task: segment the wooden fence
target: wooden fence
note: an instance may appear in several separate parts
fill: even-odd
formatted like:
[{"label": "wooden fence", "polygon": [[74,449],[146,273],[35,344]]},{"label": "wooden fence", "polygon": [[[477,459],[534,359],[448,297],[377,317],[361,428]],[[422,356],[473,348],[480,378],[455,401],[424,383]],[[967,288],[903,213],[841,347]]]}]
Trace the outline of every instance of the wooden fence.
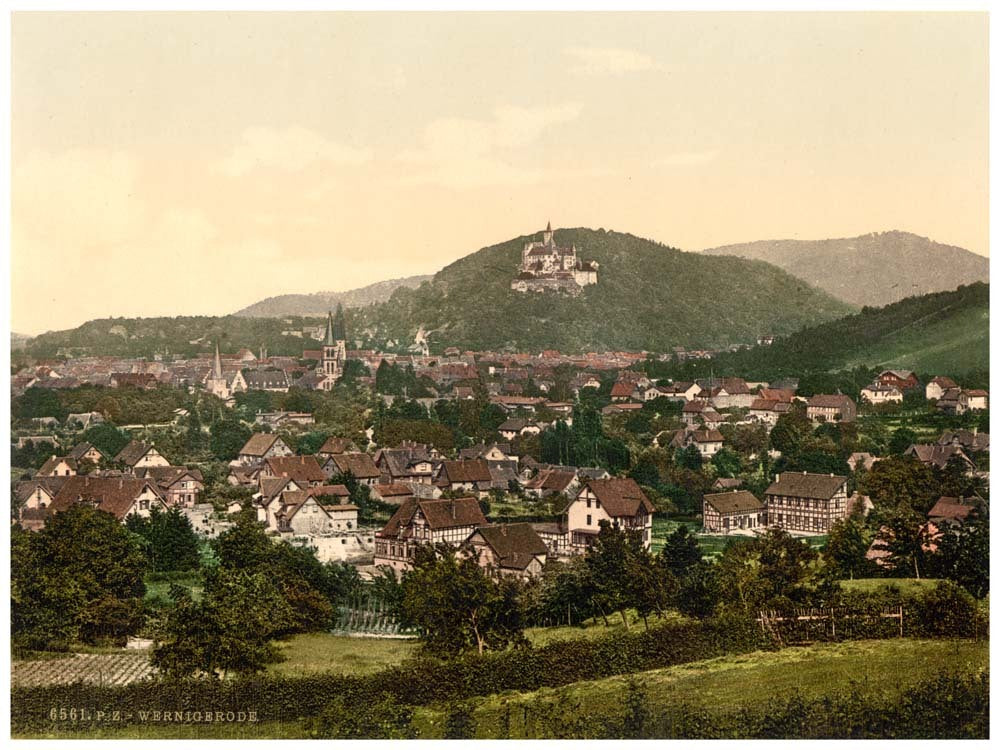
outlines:
[{"label": "wooden fence", "polygon": [[[780,645],[808,642],[816,640],[836,640],[876,631],[883,637],[887,636],[886,627],[892,619],[898,622],[892,628],[899,638],[904,636],[904,609],[902,605],[873,610],[860,611],[843,608],[820,608],[799,609],[783,613],[773,610],[761,610],[756,621],[761,626],[763,633]],[[838,623],[841,629],[838,637]]]}]

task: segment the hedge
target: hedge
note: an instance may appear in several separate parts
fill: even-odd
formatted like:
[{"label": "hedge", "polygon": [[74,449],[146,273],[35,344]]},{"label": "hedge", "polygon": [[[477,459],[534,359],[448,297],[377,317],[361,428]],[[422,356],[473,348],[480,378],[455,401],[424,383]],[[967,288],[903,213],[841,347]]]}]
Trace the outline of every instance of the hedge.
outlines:
[{"label": "hedge", "polygon": [[158,680],[121,686],[67,685],[13,688],[11,699],[11,726],[13,732],[47,729],[53,725],[52,710],[66,709],[65,720],[77,727],[113,722],[118,725],[150,721],[143,712],[165,711],[177,723],[198,723],[212,720],[217,712],[253,715],[257,721],[285,721],[317,716],[336,695],[345,707],[360,708],[389,697],[401,704],[424,705],[440,701],[454,701],[508,691],[528,691],[627,673],[644,671],[736,653],[744,653],[768,647],[758,626],[750,620],[727,618],[699,623],[670,623],[651,629],[593,639],[557,641],[538,648],[472,655],[446,662],[416,660],[366,676],[327,674],[297,677],[254,676],[221,682],[207,679]]}]

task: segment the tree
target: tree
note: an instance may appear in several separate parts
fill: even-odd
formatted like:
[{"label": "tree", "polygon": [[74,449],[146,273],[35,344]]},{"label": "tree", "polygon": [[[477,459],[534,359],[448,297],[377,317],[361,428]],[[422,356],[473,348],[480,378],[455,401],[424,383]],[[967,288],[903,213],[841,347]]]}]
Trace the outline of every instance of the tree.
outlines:
[{"label": "tree", "polygon": [[888,449],[889,453],[895,456],[901,456],[909,446],[918,442],[918,436],[913,430],[904,426],[898,428],[893,431],[888,443]]},{"label": "tree", "polygon": [[935,541],[938,548],[932,560],[934,573],[940,577],[955,581],[975,597],[981,599],[989,594],[989,520],[985,507],[982,511],[974,510],[960,527],[953,529],[945,529]]},{"label": "tree", "polygon": [[181,571],[198,569],[200,562],[199,541],[189,519],[176,507],[163,512],[154,506],[147,518],[134,514],[127,519],[126,528],[144,539],[151,569],[155,571]]},{"label": "tree", "polygon": [[701,453],[694,443],[684,448],[679,448],[675,454],[675,461],[679,467],[693,471],[698,471],[702,468],[703,459]]},{"label": "tree", "polygon": [[639,533],[619,529],[602,519],[597,537],[585,557],[593,582],[595,604],[605,618],[607,612],[618,611],[627,630],[629,626],[625,612],[627,608],[636,604],[635,599],[636,589],[631,586],[631,576],[641,570],[648,557]]},{"label": "tree", "polygon": [[112,459],[127,445],[131,438],[127,433],[111,424],[101,423],[88,428],[81,436],[83,441],[89,442],[103,453],[108,459]]},{"label": "tree", "polygon": [[835,522],[831,528],[828,540],[823,554],[829,568],[836,577],[853,579],[866,573],[870,566],[866,556],[871,540],[866,532],[865,524],[859,517],[848,517]]},{"label": "tree", "polygon": [[702,551],[697,540],[686,525],[681,524],[668,536],[659,555],[666,568],[676,577],[683,578],[696,566],[702,561]]},{"label": "tree", "polygon": [[66,419],[68,411],[61,401],[58,393],[55,389],[37,387],[33,386],[25,390],[23,394],[15,399],[12,408],[12,415],[17,419],[27,419],[47,417],[53,417],[61,421]]},{"label": "tree", "polygon": [[92,644],[108,638],[120,643],[142,625],[142,598],[145,592],[143,578],[147,565],[139,540],[122,526],[114,516],[81,503],[51,516],[42,530],[36,533],[20,532],[12,535],[11,587],[12,591],[12,634],[14,642],[34,648],[64,647],[76,639]]},{"label": "tree", "polygon": [[235,459],[252,434],[249,428],[244,425],[234,417],[228,417],[213,424],[210,429],[210,448],[216,458],[223,461],[229,461]]},{"label": "tree", "polygon": [[812,432],[812,424],[803,409],[793,409],[778,418],[770,434],[770,443],[772,448],[784,454],[796,451],[802,440]]},{"label": "tree", "polygon": [[919,579],[929,550],[930,537],[924,516],[916,512],[906,504],[902,504],[892,509],[878,513],[881,529],[880,533],[896,569],[903,569],[912,567],[915,577]]},{"label": "tree", "polygon": [[738,607],[748,614],[752,613],[765,606],[783,608],[793,604],[803,604],[811,594],[810,580],[814,572],[811,566],[818,554],[804,542],[779,529],[771,529],[763,536],[750,540],[731,542],[724,550],[717,563],[719,591],[734,593],[736,600],[722,603],[726,606]]},{"label": "tree", "polygon": [[931,469],[918,461],[913,456],[899,457],[893,456],[879,461],[865,475],[859,484],[859,491],[869,496],[877,509],[891,509],[899,507],[911,508],[920,513],[926,513],[941,494],[941,488]]},{"label": "tree", "polygon": [[740,458],[738,454],[728,448],[722,448],[712,457],[711,462],[715,468],[717,476],[733,478],[738,476],[741,470],[742,466]]},{"label": "tree", "polygon": [[327,705],[310,727],[314,737],[341,739],[408,739],[416,736],[411,724],[414,708],[400,703],[392,694],[384,693],[378,697],[359,705],[347,702],[342,695],[334,695]]},{"label": "tree", "polygon": [[168,612],[160,634],[160,643],[153,651],[151,663],[161,672],[174,678],[202,674],[223,678],[230,672],[249,674],[262,671],[267,664],[278,658],[270,639],[287,630],[293,616],[289,606],[265,573],[220,568],[209,573],[204,593],[200,602],[195,602],[186,589],[175,585],[170,588],[170,596],[175,604]]},{"label": "tree", "polygon": [[413,569],[404,576],[402,609],[406,620],[415,624],[420,630],[424,647],[428,652],[438,655],[454,656],[469,650],[481,652],[526,644],[516,582],[508,577],[497,581],[488,576],[474,558],[464,555],[460,560],[453,549],[444,545],[436,547],[418,546]]}]

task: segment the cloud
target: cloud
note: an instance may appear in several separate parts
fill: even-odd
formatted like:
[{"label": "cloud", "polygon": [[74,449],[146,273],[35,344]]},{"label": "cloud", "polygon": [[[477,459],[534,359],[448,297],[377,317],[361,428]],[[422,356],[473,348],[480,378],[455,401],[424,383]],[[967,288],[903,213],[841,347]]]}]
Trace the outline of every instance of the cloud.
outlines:
[{"label": "cloud", "polygon": [[490,120],[477,120],[469,118],[439,118],[429,123],[424,130],[422,147],[401,152],[397,160],[414,170],[399,180],[406,184],[434,184],[461,188],[491,185],[511,185],[535,182],[545,178],[545,170],[517,163],[515,150],[531,145],[551,128],[577,120],[582,106],[576,102],[537,107],[498,106]]},{"label": "cloud", "polygon": [[714,161],[720,154],[719,149],[694,152],[681,152],[675,153],[654,161],[653,164],[657,166],[687,166],[703,164]]},{"label": "cloud", "polygon": [[632,50],[616,48],[570,47],[562,51],[574,61],[569,68],[573,73],[591,75],[620,75],[629,73],[668,70],[667,66],[648,55]]},{"label": "cloud", "polygon": [[243,132],[240,142],[229,156],[217,165],[218,169],[225,174],[235,177],[242,176],[258,168],[269,168],[292,172],[301,170],[313,164],[320,163],[353,166],[368,162],[372,157],[370,150],[356,148],[328,140],[318,133],[299,126],[291,126],[284,129],[257,127],[249,128]]}]

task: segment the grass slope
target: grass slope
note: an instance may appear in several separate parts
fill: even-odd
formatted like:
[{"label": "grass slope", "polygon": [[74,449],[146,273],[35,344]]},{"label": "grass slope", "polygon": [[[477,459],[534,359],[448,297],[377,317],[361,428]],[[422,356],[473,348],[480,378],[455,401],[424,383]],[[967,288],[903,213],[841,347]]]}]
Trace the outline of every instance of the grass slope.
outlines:
[{"label": "grass slope", "polygon": [[[855,681],[873,696],[892,696],[922,680],[944,671],[973,671],[989,667],[989,642],[900,639],[825,644],[722,657],[633,675],[645,688],[653,714],[676,708],[679,704],[708,708],[721,714],[735,712],[741,706],[798,692],[810,698],[848,690]],[[478,738],[498,737],[501,715],[510,706],[510,738],[525,737],[522,706],[536,713],[543,704],[555,704],[561,697],[578,706],[573,712],[601,715],[622,711],[630,677],[626,675],[530,692],[495,695],[473,701]],[[303,721],[258,724],[174,725],[140,725],[87,732],[57,731],[21,736],[25,738],[192,739],[283,739],[307,737]],[[422,738],[440,738],[443,732],[445,711],[443,706],[418,707],[413,720]]]},{"label": "grass slope", "polygon": [[762,332],[786,333],[848,313],[851,308],[771,265],[761,262],[684,252],[628,234],[579,228],[559,230],[554,234],[559,245],[577,245],[580,258],[600,263],[599,280],[576,297],[552,293],[522,294],[509,290],[526,242],[539,236],[521,237],[477,251],[442,269],[430,282],[415,290],[399,289],[388,303],[358,310],[366,334],[374,339],[411,341],[419,326],[434,331],[430,339],[433,351],[451,344],[472,349],[513,349],[533,351],[551,347],[568,352],[616,349],[665,351],[674,346],[721,346],[754,340]]}]

